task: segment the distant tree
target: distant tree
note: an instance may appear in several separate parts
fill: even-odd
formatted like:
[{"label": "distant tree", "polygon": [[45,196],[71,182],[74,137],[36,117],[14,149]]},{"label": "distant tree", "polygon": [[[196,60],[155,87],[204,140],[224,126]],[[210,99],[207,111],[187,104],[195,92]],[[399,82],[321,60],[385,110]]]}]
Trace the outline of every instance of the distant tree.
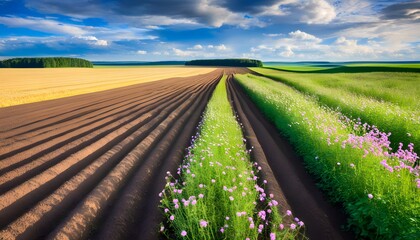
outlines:
[{"label": "distant tree", "polygon": [[66,67],[88,67],[90,68],[94,66],[90,61],[78,58],[56,57],[50,57],[46,58],[14,58],[0,61],[0,68],[45,68]]},{"label": "distant tree", "polygon": [[223,66],[242,67],[262,67],[263,65],[261,61],[260,60],[250,59],[206,59],[202,60],[194,60],[186,62],[185,65],[196,66]]}]

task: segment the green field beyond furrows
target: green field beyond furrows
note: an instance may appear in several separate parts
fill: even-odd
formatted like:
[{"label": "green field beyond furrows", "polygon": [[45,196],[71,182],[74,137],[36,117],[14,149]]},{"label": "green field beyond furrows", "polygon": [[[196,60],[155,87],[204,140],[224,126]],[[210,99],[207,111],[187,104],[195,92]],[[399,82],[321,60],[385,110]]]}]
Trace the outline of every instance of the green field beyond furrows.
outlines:
[{"label": "green field beyond furrows", "polygon": [[[349,216],[349,223],[360,237],[376,239],[420,239],[420,201],[419,194],[420,188],[419,167],[414,165],[418,158],[411,145],[398,147],[398,143],[390,144],[388,133],[380,131],[385,127],[398,133],[395,139],[407,142],[418,139],[418,109],[416,103],[404,104],[410,99],[415,100],[417,91],[414,86],[418,86],[419,76],[408,73],[394,74],[392,80],[379,81],[386,78],[386,74],[382,73],[348,75],[344,74],[332,75],[302,74],[279,72],[274,70],[252,69],[279,81],[249,74],[245,75],[236,75],[235,78],[253,101],[267,117],[290,142],[304,159],[307,168],[318,180],[320,185],[334,202],[342,203]],[[369,121],[377,127],[364,123]],[[376,86],[370,92],[370,86]],[[397,100],[400,96],[402,101]]]},{"label": "green field beyond furrows", "polygon": [[392,143],[392,148],[397,148],[400,142],[406,146],[410,143],[414,143],[416,150],[420,145],[420,88],[415,86],[420,86],[420,73],[391,73],[383,72],[361,73],[320,74],[308,73],[297,73],[285,72],[269,69],[257,68],[253,68],[253,70],[275,80],[286,84],[306,94],[314,96],[319,103],[332,108],[337,109],[350,118],[360,118],[361,121],[377,126],[380,130],[391,134],[390,138]]},{"label": "green field beyond furrows", "polygon": [[263,188],[257,185],[258,169],[256,164],[252,165],[243,140],[241,129],[234,116],[227,97],[225,76],[216,88],[204,114],[203,121],[200,127],[200,134],[196,136],[187,156],[175,175],[168,174],[166,187],[162,193],[162,206],[166,219],[160,230],[170,239],[178,238],[193,239],[266,239],[270,237],[280,239],[294,239],[298,234],[298,229],[302,222],[292,223],[288,225],[284,224],[284,228],[279,227],[282,221],[277,208],[277,202],[269,199],[269,193],[265,193]]}]

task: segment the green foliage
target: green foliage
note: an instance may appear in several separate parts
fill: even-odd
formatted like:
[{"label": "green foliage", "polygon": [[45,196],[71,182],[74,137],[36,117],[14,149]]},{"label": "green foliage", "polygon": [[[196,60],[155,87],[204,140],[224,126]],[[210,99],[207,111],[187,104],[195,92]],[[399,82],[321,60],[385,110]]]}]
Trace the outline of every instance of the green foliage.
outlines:
[{"label": "green foliage", "polygon": [[406,145],[412,142],[417,150],[420,145],[420,102],[418,98],[420,95],[420,88],[416,88],[420,83],[420,74],[416,73],[380,73],[340,74],[306,74],[290,73],[267,69],[252,69],[259,73],[293,87],[301,92],[315,96],[319,102],[333,108],[337,108],[346,115],[354,117],[358,117],[364,122],[377,126],[380,130],[393,133],[390,137],[393,143],[395,149],[401,141]]},{"label": "green foliage", "polygon": [[[282,220],[275,203],[266,196],[262,188],[257,188],[257,169],[253,167],[244,143],[241,128],[235,118],[227,97],[225,76],[215,90],[207,106],[200,129],[200,133],[194,141],[189,153],[178,171],[179,179],[169,174],[167,178],[168,182],[162,194],[161,206],[167,219],[161,231],[171,239],[183,238],[182,233],[186,234],[184,239],[243,239],[248,238],[252,239],[267,238],[270,234],[274,234],[280,239],[293,239],[300,233],[297,227],[295,231],[287,225],[283,230],[278,229]],[[267,224],[258,214],[262,210],[266,216]],[[261,223],[261,233],[258,231]],[[268,202],[274,206],[269,207]],[[201,224],[203,220],[206,224]]]},{"label": "green foliage", "polygon": [[308,170],[316,177],[321,187],[329,196],[332,201],[342,203],[348,215],[350,224],[361,238],[380,239],[420,239],[420,233],[420,200],[419,196],[420,190],[416,184],[418,177],[407,169],[396,170],[392,172],[385,169],[381,162],[386,157],[372,153],[366,153],[373,145],[368,142],[363,142],[361,147],[343,146],[343,142],[351,136],[364,136],[366,132],[355,130],[353,123],[344,121],[341,113],[319,104],[316,98],[302,93],[284,84],[269,79],[248,74],[249,75],[236,75],[235,78],[254,102],[268,119],[272,121],[281,133],[287,138],[304,160]]},{"label": "green foliage", "polygon": [[92,68],[93,66],[90,61],[78,58],[56,57],[51,57],[47,58],[14,58],[0,61],[0,68],[45,68],[66,67],[85,67]]},{"label": "green foliage", "polygon": [[250,59],[209,59],[205,60],[194,60],[186,62],[185,65],[198,66],[223,66],[242,67],[262,67],[263,65],[261,61],[260,60]]}]

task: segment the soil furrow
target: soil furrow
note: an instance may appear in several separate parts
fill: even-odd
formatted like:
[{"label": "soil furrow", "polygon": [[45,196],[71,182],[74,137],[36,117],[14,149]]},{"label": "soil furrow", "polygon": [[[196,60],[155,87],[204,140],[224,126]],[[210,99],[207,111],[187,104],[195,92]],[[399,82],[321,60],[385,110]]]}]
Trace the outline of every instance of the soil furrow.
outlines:
[{"label": "soil furrow", "polygon": [[[193,104],[168,132],[161,141],[146,158],[144,163],[136,173],[133,179],[127,184],[122,195],[114,205],[111,214],[106,218],[106,222],[101,228],[101,233],[95,238],[100,239],[107,237],[110,239],[133,239],[137,233],[137,223],[146,216],[149,221],[157,217],[159,210],[153,214],[145,214],[146,208],[150,199],[158,196],[158,192],[153,191],[164,187],[165,181],[159,172],[165,172],[166,168],[162,168],[165,164],[169,164],[173,162],[176,164],[181,164],[182,155],[173,157],[170,153],[172,147],[183,150],[187,147],[188,141],[194,133],[194,128],[198,123],[198,118],[193,123],[191,118],[195,115],[200,116],[204,108],[215,85],[213,81],[206,91],[197,98]],[[158,210],[159,199],[154,202],[154,209]],[[180,146],[172,146],[177,138]],[[157,233],[157,228],[152,228],[151,230]],[[139,188],[138,185],[144,185],[146,188]],[[159,222],[154,222],[153,225],[157,226]],[[182,141],[180,138],[181,134],[184,134]],[[190,131],[185,131],[187,126]],[[146,236],[142,235],[143,239]]]},{"label": "soil furrow", "polygon": [[[65,181],[69,177],[73,176],[81,168],[83,168],[98,157],[110,147],[116,144],[126,137],[132,134],[136,129],[154,124],[167,116],[163,114],[176,108],[178,103],[177,101],[171,101],[169,106],[165,109],[155,109],[152,111],[142,115],[135,121],[129,123],[112,132],[85,148],[80,149],[67,158],[18,186],[0,196],[0,212],[13,203],[17,204],[19,199],[33,191],[38,191],[45,186],[48,182],[52,182],[49,185],[59,186],[61,182]],[[188,95],[175,100],[182,101],[188,99]],[[59,176],[61,180],[55,179]],[[145,121],[149,121],[148,122],[144,124]],[[16,209],[12,206],[10,207]]]},{"label": "soil furrow", "polygon": [[[125,156],[124,152],[128,152],[123,149],[131,146],[130,150],[139,142],[139,138],[133,141],[134,136],[130,136],[119,144],[119,148],[117,148],[112,151],[108,151],[108,153],[85,169],[75,177],[64,185],[53,194],[39,204],[33,209],[13,223],[9,225],[8,230],[16,235],[23,234],[18,238],[31,238],[35,237],[34,234],[38,234],[38,237],[46,232],[45,226],[52,226],[51,218],[59,219],[59,216],[64,214],[64,209],[68,209],[72,202],[79,202],[75,198],[76,196],[81,197],[83,193],[87,194],[86,189],[88,184],[92,185],[99,182],[97,176],[90,177],[88,173],[97,175],[101,172],[112,169],[114,165],[110,166],[109,162],[112,160],[114,161]],[[145,136],[148,130],[146,129],[139,129],[136,134]],[[29,227],[33,228],[35,224],[36,231],[24,231]],[[157,122],[152,128],[156,127],[161,122]],[[83,183],[82,187],[75,188],[78,186]],[[109,155],[110,157],[115,159],[108,159]],[[38,221],[34,221],[35,217]],[[178,105],[175,102],[174,105]],[[105,166],[101,166],[102,163]],[[49,219],[51,221],[45,221]]]},{"label": "soil furrow", "polygon": [[[113,100],[120,98],[125,98],[130,95],[139,95],[137,90],[146,91],[158,91],[179,82],[185,82],[182,77],[163,80],[167,84],[162,84],[161,81],[151,82],[133,85],[131,86],[108,90],[100,92],[92,93],[41,102],[8,107],[0,109],[0,133],[6,132],[4,129],[10,130],[29,126],[43,121],[48,123],[53,118],[59,118],[67,114],[73,114],[95,105],[100,104],[111,105]],[[17,118],[17,116],[22,116],[32,116],[31,121],[25,118]],[[13,118],[13,122],[8,120]],[[206,75],[198,75],[202,77]],[[98,105],[96,108],[101,108]]]},{"label": "soil furrow", "polygon": [[[2,139],[5,139],[1,142],[2,146],[0,148],[5,154],[0,155],[0,159],[6,158],[12,154],[11,151],[21,151],[24,146],[31,144],[39,144],[35,141],[44,140],[49,137],[56,137],[64,135],[67,132],[77,129],[75,126],[80,126],[86,125],[86,122],[93,121],[97,119],[101,119],[101,117],[106,116],[117,115],[125,111],[132,105],[136,106],[139,102],[143,102],[146,98],[150,102],[161,95],[154,92],[146,92],[144,95],[122,99],[117,102],[106,102],[110,105],[102,105],[98,106],[94,109],[90,109],[86,112],[73,115],[65,119],[54,122],[31,129],[25,129],[25,131],[20,133],[14,133],[14,131],[10,131],[2,134]],[[182,86],[171,90],[174,92],[182,88]],[[150,96],[154,96],[151,99]],[[10,138],[7,136],[13,136]]]},{"label": "soil furrow", "polygon": [[[126,122],[133,121],[127,118],[134,113],[136,116],[130,118],[136,118],[144,112],[154,108],[160,104],[157,100],[168,101],[164,99],[171,99],[183,93],[174,93],[166,96],[160,96],[158,100],[153,97],[154,100],[141,102],[134,108],[127,107],[124,113],[114,117],[109,115],[110,119],[105,118],[98,121],[95,121],[90,124],[87,123],[80,126],[75,125],[76,127],[65,132],[66,134],[60,136],[56,139],[52,136],[35,143],[31,144],[29,149],[20,149],[16,155],[12,155],[9,159],[4,159],[0,167],[0,174],[6,172],[5,168],[10,169],[12,165],[20,166],[28,162],[30,162],[50,152],[50,149],[58,149],[71,142],[82,139],[86,135],[90,134],[92,132],[105,127],[109,127],[110,124],[117,122],[122,122],[124,118]],[[153,103],[156,106],[152,106],[149,102]]]},{"label": "soil furrow", "polygon": [[[25,181],[48,168],[53,166],[72,155],[84,149],[89,148],[89,152],[95,152],[99,154],[101,153],[97,151],[106,151],[106,149],[100,145],[102,138],[110,139],[110,135],[115,134],[115,132],[123,132],[125,135],[120,135],[111,141],[115,142],[139,128],[141,125],[146,123],[155,117],[163,107],[178,100],[179,98],[185,96],[182,94],[159,106],[158,104],[154,104],[148,107],[147,111],[143,111],[125,120],[121,119],[109,125],[104,125],[106,128],[99,131],[92,131],[96,129],[87,130],[88,135],[83,138],[75,137],[73,144],[67,144],[66,148],[59,148],[55,146],[56,150],[41,157],[31,161],[27,164],[12,171],[0,176],[0,193],[2,193]],[[144,119],[143,114],[147,113],[148,110],[151,115]],[[96,150],[93,146],[101,147]]]},{"label": "soil furrow", "polygon": [[172,111],[161,113],[169,116],[162,122],[143,140],[114,168],[86,198],[58,227],[49,237],[49,239],[61,238],[78,239],[86,239],[94,228],[95,224],[103,214],[107,204],[111,204],[124,184],[133,173],[136,168],[143,164],[145,155],[153,149],[161,138],[166,134],[175,121],[181,117],[194,101],[193,96],[192,99],[180,103],[179,107]]}]

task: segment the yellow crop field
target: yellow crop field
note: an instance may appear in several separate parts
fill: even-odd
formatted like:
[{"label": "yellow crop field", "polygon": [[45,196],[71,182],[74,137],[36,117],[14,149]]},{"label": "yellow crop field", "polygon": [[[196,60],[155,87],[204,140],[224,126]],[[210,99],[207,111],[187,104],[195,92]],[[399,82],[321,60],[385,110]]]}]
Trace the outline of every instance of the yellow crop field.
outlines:
[{"label": "yellow crop field", "polygon": [[192,76],[207,73],[216,69],[214,68],[178,67],[143,67],[139,68],[52,68],[30,69],[21,69],[11,68],[0,69],[0,107],[4,107],[48,100],[100,91],[152,81],[161,80],[167,78]]}]

